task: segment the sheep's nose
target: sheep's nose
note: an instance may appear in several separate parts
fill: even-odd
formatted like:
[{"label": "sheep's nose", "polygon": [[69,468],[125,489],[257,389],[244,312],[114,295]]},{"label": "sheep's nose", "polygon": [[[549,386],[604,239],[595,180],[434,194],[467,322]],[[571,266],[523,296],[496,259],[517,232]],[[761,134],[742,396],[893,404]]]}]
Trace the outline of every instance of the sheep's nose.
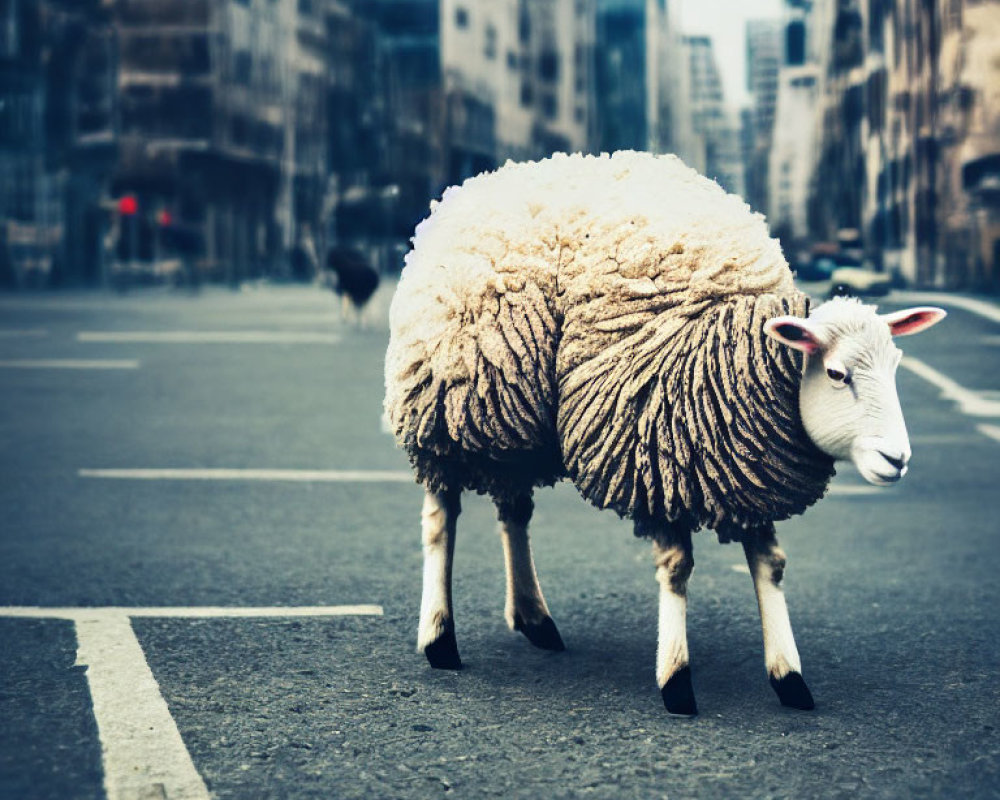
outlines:
[{"label": "sheep's nose", "polygon": [[901,457],[895,457],[883,451],[879,451],[880,454],[887,462],[898,470],[902,471],[906,466],[908,460],[905,456]]}]

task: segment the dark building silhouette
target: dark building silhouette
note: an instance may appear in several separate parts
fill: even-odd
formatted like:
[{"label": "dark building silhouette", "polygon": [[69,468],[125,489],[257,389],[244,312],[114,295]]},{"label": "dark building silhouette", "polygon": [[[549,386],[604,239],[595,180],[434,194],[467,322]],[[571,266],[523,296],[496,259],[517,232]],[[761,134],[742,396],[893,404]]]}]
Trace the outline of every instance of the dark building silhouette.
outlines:
[{"label": "dark building silhouette", "polygon": [[100,278],[102,259],[100,244],[106,213],[99,207],[114,154],[114,101],[115,49],[105,4],[94,0],[0,0],[0,284],[25,286],[93,282]]}]

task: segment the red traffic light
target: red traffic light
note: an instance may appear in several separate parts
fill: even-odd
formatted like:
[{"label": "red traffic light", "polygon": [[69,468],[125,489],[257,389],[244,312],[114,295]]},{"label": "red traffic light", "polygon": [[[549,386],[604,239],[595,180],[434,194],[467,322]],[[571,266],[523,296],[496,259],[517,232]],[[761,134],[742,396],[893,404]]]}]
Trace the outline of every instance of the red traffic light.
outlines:
[{"label": "red traffic light", "polygon": [[133,215],[137,213],[138,209],[138,202],[136,196],[129,194],[121,197],[118,202],[118,210],[121,215]]},{"label": "red traffic light", "polygon": [[158,224],[163,227],[167,227],[171,225],[173,221],[172,216],[168,210],[164,209],[159,212],[158,217]]}]

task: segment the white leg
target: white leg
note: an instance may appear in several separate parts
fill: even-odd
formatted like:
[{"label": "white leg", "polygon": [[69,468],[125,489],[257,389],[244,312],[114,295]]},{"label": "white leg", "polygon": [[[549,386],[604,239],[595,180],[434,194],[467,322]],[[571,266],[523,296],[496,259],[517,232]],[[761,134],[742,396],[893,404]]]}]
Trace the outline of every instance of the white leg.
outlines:
[{"label": "white leg", "polygon": [[664,705],[671,714],[690,716],[698,713],[692,686],[686,630],[687,583],[693,568],[693,560],[690,531],[682,528],[672,528],[654,535],[653,553],[659,587],[659,620],[656,674]]},{"label": "white leg", "polygon": [[418,635],[418,650],[423,651],[434,668],[460,669],[461,665],[455,638],[451,594],[452,570],[457,517],[460,511],[459,492],[434,493],[426,492],[422,512],[422,535],[424,559],[423,588]]},{"label": "white leg", "polygon": [[814,707],[813,699],[801,675],[801,663],[794,639],[784,594],[780,586],[786,563],[786,556],[778,545],[773,526],[747,534],[744,540],[744,549],[754,583],[762,625],[766,666],[771,684],[783,705],[809,710]]},{"label": "white leg", "polygon": [[505,619],[512,630],[524,633],[531,643],[540,648],[560,651],[566,649],[551,617],[540,587],[533,561],[528,534],[528,525],[533,509],[531,495],[522,495],[509,502],[497,502],[501,538],[504,552],[506,575]]}]

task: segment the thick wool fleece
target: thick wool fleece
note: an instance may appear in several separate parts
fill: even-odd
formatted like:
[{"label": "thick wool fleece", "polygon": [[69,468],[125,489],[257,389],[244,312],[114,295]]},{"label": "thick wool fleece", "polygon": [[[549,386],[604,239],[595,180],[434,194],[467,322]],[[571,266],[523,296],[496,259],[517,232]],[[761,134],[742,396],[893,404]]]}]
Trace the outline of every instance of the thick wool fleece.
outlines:
[{"label": "thick wool fleece", "polygon": [[386,409],[399,442],[409,453],[419,480],[431,489],[468,488],[505,498],[568,475],[592,504],[637,519],[687,519],[720,531],[782,519],[802,511],[822,496],[832,472],[832,461],[815,448],[802,429],[797,405],[802,358],[763,334],[763,322],[776,315],[807,313],[807,298],[796,290],[778,244],[744,203],[672,157],[622,152],[599,157],[558,155],[544,161],[508,165],[449,189],[417,228],[390,314],[391,338],[386,361]]}]

